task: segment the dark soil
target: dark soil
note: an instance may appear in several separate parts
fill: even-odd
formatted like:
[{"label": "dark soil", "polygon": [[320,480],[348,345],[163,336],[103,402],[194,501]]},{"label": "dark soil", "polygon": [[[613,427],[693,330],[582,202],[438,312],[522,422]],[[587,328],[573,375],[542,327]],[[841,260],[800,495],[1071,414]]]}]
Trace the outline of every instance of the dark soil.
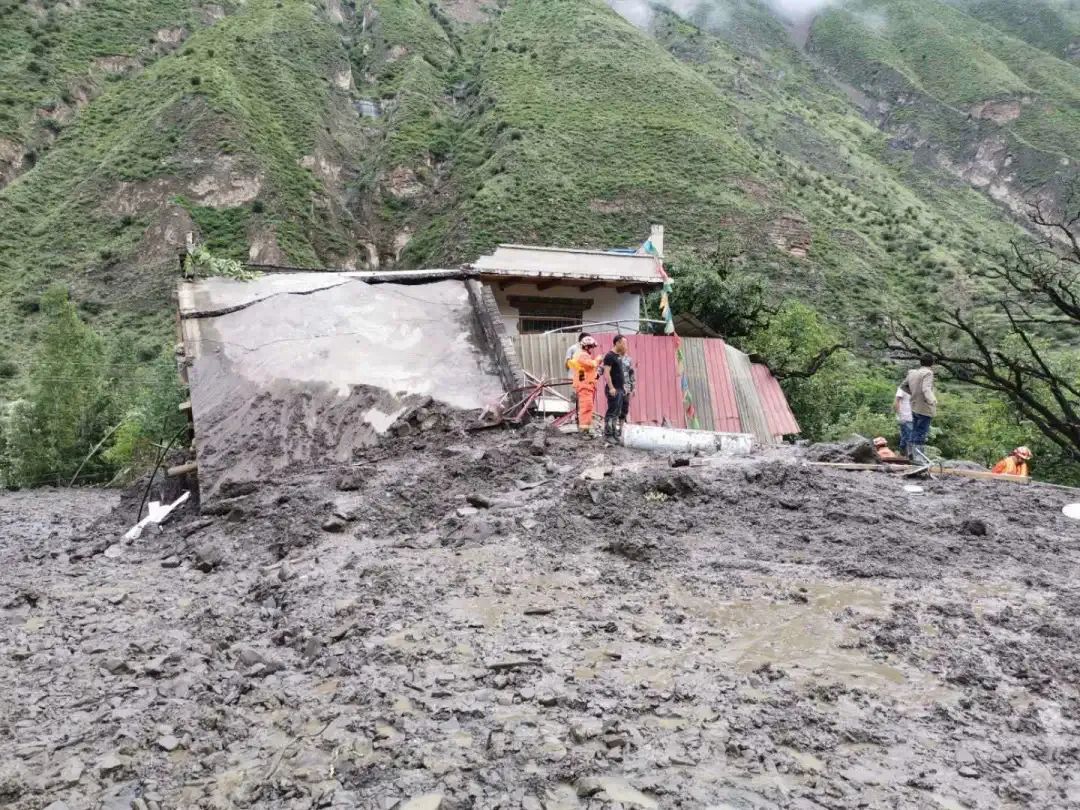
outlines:
[{"label": "dark soil", "polygon": [[[722,466],[673,469],[662,459],[565,436],[551,437],[540,456],[529,432],[466,433],[445,420],[359,450],[354,464],[229,485],[200,513],[193,507],[131,545],[119,540],[134,518],[131,496],[103,519],[110,495],[50,491],[0,496],[0,695],[0,805],[15,808],[438,808],[1080,808],[1080,585],[1080,526],[1060,514],[1069,493],[1042,487],[955,479],[923,482],[926,492],[909,495],[894,476],[807,468],[792,456],[749,459]],[[580,478],[586,467],[614,466],[601,481]]]}]

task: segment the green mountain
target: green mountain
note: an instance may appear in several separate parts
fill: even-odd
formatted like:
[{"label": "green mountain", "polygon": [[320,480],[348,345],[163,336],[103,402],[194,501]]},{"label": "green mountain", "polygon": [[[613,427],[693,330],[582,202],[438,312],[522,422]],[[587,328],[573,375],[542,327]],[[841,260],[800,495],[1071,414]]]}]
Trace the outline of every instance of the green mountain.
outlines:
[{"label": "green mountain", "polygon": [[0,0],[0,373],[0,397],[17,395],[36,340],[39,296],[52,282],[66,283],[92,326],[135,345],[135,363],[152,357],[171,334],[172,292],[185,233],[192,232],[216,254],[268,263],[386,268],[443,265],[469,260],[501,241],[597,246],[633,244],[662,221],[675,254],[716,254],[767,277],[778,289],[813,304],[848,331],[870,316],[967,293],[986,249],[1018,235],[1015,213],[1034,186],[1054,195],[1076,171],[1080,108],[1076,4],[1067,0],[1031,0],[1019,5],[1001,0],[850,0],[791,23],[757,0],[667,4],[592,0],[253,0],[216,3],[176,0]]}]

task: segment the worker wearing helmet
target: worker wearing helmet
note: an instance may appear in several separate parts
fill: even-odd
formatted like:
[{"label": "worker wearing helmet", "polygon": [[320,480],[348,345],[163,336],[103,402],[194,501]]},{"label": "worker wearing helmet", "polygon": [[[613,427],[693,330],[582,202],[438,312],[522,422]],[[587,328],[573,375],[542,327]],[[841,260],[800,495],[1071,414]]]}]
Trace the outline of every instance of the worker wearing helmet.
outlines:
[{"label": "worker wearing helmet", "polygon": [[579,429],[583,434],[591,436],[595,402],[595,398],[599,361],[592,353],[598,345],[593,337],[586,335],[581,340],[579,349],[569,364],[573,388],[576,395]]},{"label": "worker wearing helmet", "polygon": [[1028,462],[1032,459],[1033,455],[1030,449],[1024,445],[1013,450],[1008,456],[997,463],[992,469],[992,474],[1014,475],[1028,478],[1029,474]]},{"label": "worker wearing helmet", "polygon": [[892,459],[897,458],[896,454],[889,448],[887,440],[883,437],[878,437],[873,440],[874,446],[878,456],[881,460],[888,459]]}]

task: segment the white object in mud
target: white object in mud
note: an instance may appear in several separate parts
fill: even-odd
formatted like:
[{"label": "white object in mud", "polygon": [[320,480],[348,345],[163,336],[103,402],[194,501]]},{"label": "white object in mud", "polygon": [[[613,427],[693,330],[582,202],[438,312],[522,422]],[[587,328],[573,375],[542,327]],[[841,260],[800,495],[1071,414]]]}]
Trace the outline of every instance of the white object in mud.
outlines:
[{"label": "white object in mud", "polygon": [[1080,520],[1080,503],[1072,503],[1063,507],[1062,511],[1065,516],[1076,520]]},{"label": "white object in mud", "polygon": [[622,430],[622,443],[629,448],[663,452],[735,455],[749,455],[753,448],[754,438],[751,434],[735,433],[726,433],[631,424],[626,424]]},{"label": "white object in mud", "polygon": [[151,501],[148,506],[148,514],[127,532],[124,536],[125,540],[134,540],[139,539],[145,526],[151,524],[159,524],[165,521],[174,510],[188,500],[191,492],[186,491],[171,504],[164,505],[157,501]]},{"label": "white object in mud", "polygon": [[917,485],[904,485],[904,491],[910,493],[916,494],[917,493],[922,493],[925,491],[924,487]]}]

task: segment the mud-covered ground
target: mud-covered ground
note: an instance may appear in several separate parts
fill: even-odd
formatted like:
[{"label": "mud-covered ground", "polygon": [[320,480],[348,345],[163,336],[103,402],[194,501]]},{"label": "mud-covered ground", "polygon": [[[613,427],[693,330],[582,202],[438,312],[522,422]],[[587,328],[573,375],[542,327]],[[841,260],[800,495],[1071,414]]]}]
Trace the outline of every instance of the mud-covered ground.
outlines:
[{"label": "mud-covered ground", "polygon": [[129,546],[118,541],[137,509],[138,495],[128,495],[110,517],[111,496],[90,491],[0,495],[0,805],[13,808],[440,808],[1080,808],[1080,584],[1080,525],[1062,517],[1063,490],[956,479],[926,482],[924,494],[905,493],[902,481],[883,474],[836,472],[777,457],[674,470],[663,459],[556,435],[543,448],[532,433],[466,433],[430,423],[366,451],[354,467],[236,486],[201,515],[193,509]]}]

